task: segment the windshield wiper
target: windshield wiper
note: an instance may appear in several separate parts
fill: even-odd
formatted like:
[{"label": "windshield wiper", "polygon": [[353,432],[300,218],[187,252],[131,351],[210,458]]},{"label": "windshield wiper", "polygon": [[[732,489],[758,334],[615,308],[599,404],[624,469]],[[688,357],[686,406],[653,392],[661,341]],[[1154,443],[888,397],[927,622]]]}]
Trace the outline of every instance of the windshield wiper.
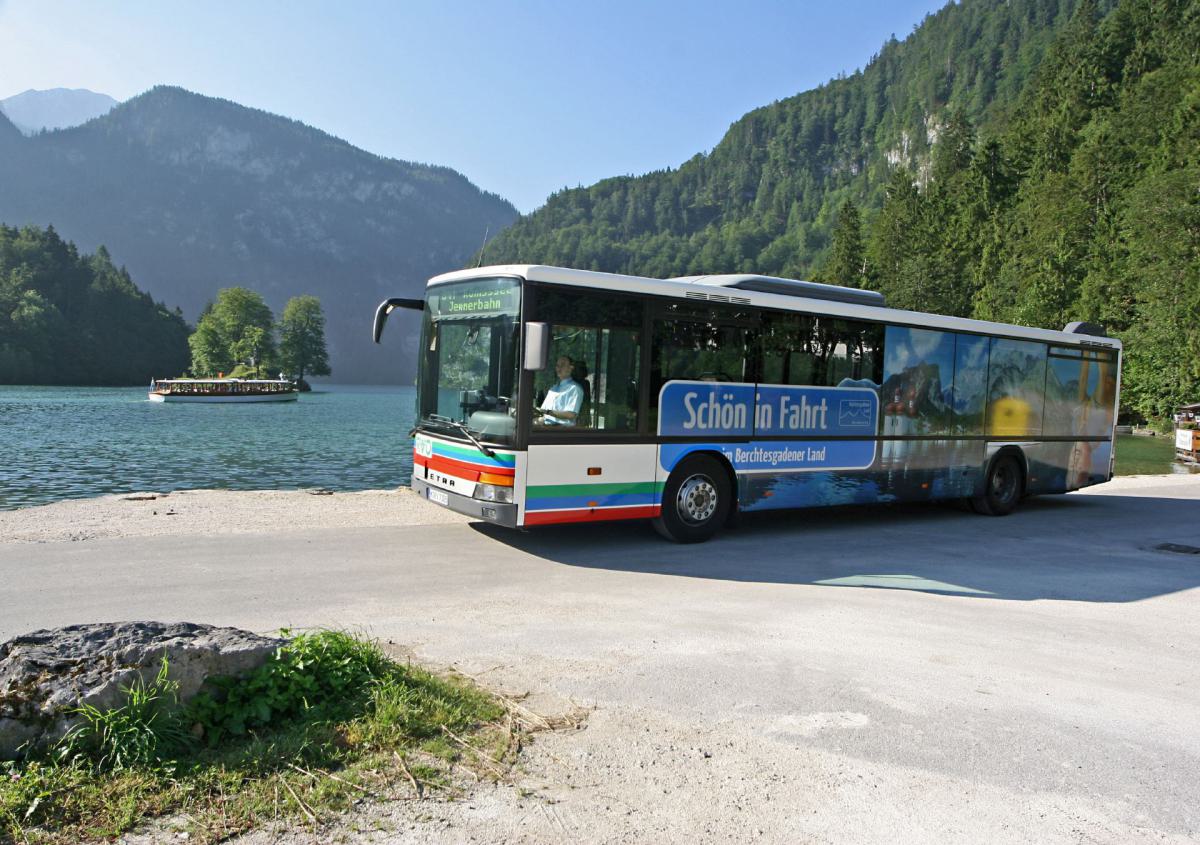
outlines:
[{"label": "windshield wiper", "polygon": [[466,425],[451,418],[436,414],[430,414],[427,418],[437,422],[452,426],[458,430],[487,457],[492,458],[496,457],[494,451],[483,444],[472,435]]}]

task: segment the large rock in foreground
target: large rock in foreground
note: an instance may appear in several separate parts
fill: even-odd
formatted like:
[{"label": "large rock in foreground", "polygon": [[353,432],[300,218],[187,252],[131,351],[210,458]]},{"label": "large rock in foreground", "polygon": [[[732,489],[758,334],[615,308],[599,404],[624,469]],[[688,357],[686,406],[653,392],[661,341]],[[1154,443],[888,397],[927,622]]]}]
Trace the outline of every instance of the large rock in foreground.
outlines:
[{"label": "large rock in foreground", "polygon": [[261,666],[284,641],[233,628],[189,623],[125,622],[88,624],[36,631],[0,644],[0,759],[12,759],[22,752],[22,746],[43,747],[61,737],[77,720],[70,711],[84,702],[103,710],[124,704],[123,689],[140,677],[149,684],[159,671],[164,655],[168,662],[170,678],[178,683],[180,702],[186,702],[199,691],[207,679],[220,676],[240,676]]}]

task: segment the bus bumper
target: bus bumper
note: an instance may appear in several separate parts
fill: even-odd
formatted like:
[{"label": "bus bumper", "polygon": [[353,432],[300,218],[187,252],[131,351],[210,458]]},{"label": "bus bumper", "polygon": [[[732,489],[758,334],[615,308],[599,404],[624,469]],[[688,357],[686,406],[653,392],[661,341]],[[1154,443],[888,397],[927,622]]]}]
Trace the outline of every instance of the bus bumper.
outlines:
[{"label": "bus bumper", "polygon": [[434,487],[421,479],[413,478],[411,484],[413,490],[421,498],[440,505],[442,503],[430,499],[430,489],[438,496],[445,494],[446,502],[443,506],[465,515],[503,526],[513,528],[517,527],[518,508],[516,504],[489,502],[479,500]]}]

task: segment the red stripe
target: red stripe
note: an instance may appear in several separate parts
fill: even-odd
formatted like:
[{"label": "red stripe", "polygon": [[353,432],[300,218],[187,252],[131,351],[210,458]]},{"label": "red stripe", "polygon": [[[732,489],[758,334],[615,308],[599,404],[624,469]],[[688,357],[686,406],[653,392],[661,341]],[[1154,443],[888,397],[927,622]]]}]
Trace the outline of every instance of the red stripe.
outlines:
[{"label": "red stripe", "polygon": [[482,471],[500,475],[515,476],[515,468],[465,462],[438,455],[434,455],[427,460],[427,466],[430,468],[461,475],[465,472],[477,474]]},{"label": "red stripe", "polygon": [[662,507],[656,505],[641,505],[624,507],[550,511],[526,511],[524,525],[535,525],[631,519],[651,518],[659,516]]},{"label": "red stripe", "polygon": [[425,467],[427,462],[425,457],[417,453],[414,448],[413,460],[415,465]]}]

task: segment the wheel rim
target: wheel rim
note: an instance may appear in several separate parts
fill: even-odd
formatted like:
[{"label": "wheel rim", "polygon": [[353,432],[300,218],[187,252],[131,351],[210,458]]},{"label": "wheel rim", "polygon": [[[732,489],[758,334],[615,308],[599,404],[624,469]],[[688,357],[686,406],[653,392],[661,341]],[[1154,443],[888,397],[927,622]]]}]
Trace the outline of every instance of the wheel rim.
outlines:
[{"label": "wheel rim", "polygon": [[1015,495],[1017,482],[1017,475],[1008,461],[1003,461],[994,468],[991,483],[991,492],[994,500],[1001,503],[1007,503],[1013,499]]},{"label": "wheel rim", "polygon": [[708,476],[701,474],[696,474],[685,479],[677,494],[677,510],[682,520],[691,525],[701,524],[710,520],[718,507],[718,494],[716,486]]}]

